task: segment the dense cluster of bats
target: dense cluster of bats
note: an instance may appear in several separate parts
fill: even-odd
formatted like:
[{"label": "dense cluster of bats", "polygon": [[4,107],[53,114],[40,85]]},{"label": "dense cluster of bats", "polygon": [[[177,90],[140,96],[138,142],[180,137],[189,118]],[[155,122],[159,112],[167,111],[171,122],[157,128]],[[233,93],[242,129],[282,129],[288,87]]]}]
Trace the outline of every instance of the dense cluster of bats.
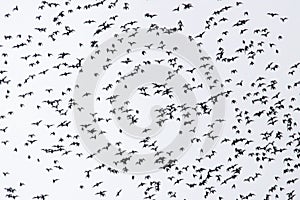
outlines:
[{"label": "dense cluster of bats", "polygon": [[[205,19],[193,19],[203,8],[203,2],[193,1],[180,3],[172,2],[163,8],[147,7],[152,4],[160,7],[165,2],[147,1],[142,9],[137,7],[134,1],[104,0],[73,1],[48,1],[33,1],[26,8],[26,3],[1,2],[0,17],[0,152],[0,199],[98,199],[145,199],[154,200],[177,199],[194,200],[198,199],[229,200],[260,199],[268,200],[276,199],[299,200],[300,132],[298,125],[300,118],[299,88],[300,62],[293,60],[288,64],[279,57],[286,49],[279,49],[286,36],[278,33],[274,26],[284,29],[291,19],[281,14],[266,9],[260,16],[268,23],[260,24],[247,6],[248,2],[225,0],[210,3],[217,5]],[[181,146],[166,152],[161,151],[161,144],[156,137],[147,137],[152,132],[151,128],[145,128],[139,133],[140,138],[136,139],[137,146],[124,147],[122,139],[114,138],[118,142],[105,144],[96,152],[87,152],[83,146],[73,118],[74,109],[82,112],[86,109],[75,100],[72,93],[82,86],[74,84],[77,74],[84,72],[84,63],[88,54],[99,47],[106,37],[115,37],[120,45],[124,44],[125,39],[119,36],[124,33],[128,33],[130,47],[118,62],[109,57],[120,50],[113,44],[104,51],[97,50],[88,58],[92,60],[99,56],[107,56],[105,65],[98,67],[108,71],[117,65],[117,72],[95,91],[95,105],[106,107],[89,114],[91,119],[85,124],[79,124],[81,130],[88,134],[92,141],[103,135],[111,135],[109,126],[114,126],[114,118],[125,121],[131,126],[135,126],[142,121],[143,112],[135,107],[131,100],[127,100],[119,107],[111,108],[123,95],[111,93],[117,85],[121,85],[125,93],[131,90],[131,85],[123,84],[129,79],[133,79],[140,74],[146,74],[152,64],[170,67],[163,82],[151,82],[134,89],[139,99],[160,98],[170,102],[155,110],[155,125],[161,130],[171,122],[180,123],[189,130],[185,133],[181,129],[176,133],[184,137],[195,134],[190,143],[192,152]],[[150,33],[169,35],[179,33],[184,34],[200,48],[215,45],[215,54],[198,58],[206,64],[188,67],[176,53],[178,49],[175,40],[172,51],[167,50],[164,41],[154,45],[151,41],[144,44],[145,50],[138,52],[140,62],[130,55],[136,44],[135,38],[143,27]],[[199,100],[195,105],[176,102],[176,88],[169,83],[180,74],[184,74],[187,82],[180,88],[185,94],[196,93],[199,97],[206,90],[212,90],[219,84],[224,90],[218,95],[226,98],[226,117],[204,124],[213,114],[213,106],[218,97],[210,97]],[[153,163],[161,167],[157,173],[131,174],[128,165],[134,155],[141,153],[140,150],[154,153]],[[96,156],[109,151],[113,146],[117,147],[116,153],[111,156],[113,166],[95,161]],[[198,156],[202,149],[201,145],[204,140],[216,141],[216,145],[205,157]],[[215,83],[207,85],[205,80],[198,82],[197,70],[205,70],[205,79]],[[223,124],[222,135],[216,135],[211,129],[219,123]],[[189,161],[171,156],[178,151],[186,152]],[[210,72],[215,69],[219,70],[222,80],[214,79]],[[147,159],[134,160],[135,165],[143,166]],[[82,98],[93,96],[92,91],[84,91]],[[162,57],[152,56],[151,51],[161,51]],[[166,18],[170,17],[170,24],[158,23]],[[125,134],[125,130],[117,128],[116,135]],[[207,42],[210,35],[214,35],[213,44]],[[101,124],[102,130],[94,128],[95,123]],[[194,116],[200,120],[201,125],[196,123]],[[93,76],[100,77],[99,73],[95,71]],[[126,72],[129,67],[134,70]],[[122,171],[116,168],[121,165]],[[172,134],[165,130],[164,134]]]}]

